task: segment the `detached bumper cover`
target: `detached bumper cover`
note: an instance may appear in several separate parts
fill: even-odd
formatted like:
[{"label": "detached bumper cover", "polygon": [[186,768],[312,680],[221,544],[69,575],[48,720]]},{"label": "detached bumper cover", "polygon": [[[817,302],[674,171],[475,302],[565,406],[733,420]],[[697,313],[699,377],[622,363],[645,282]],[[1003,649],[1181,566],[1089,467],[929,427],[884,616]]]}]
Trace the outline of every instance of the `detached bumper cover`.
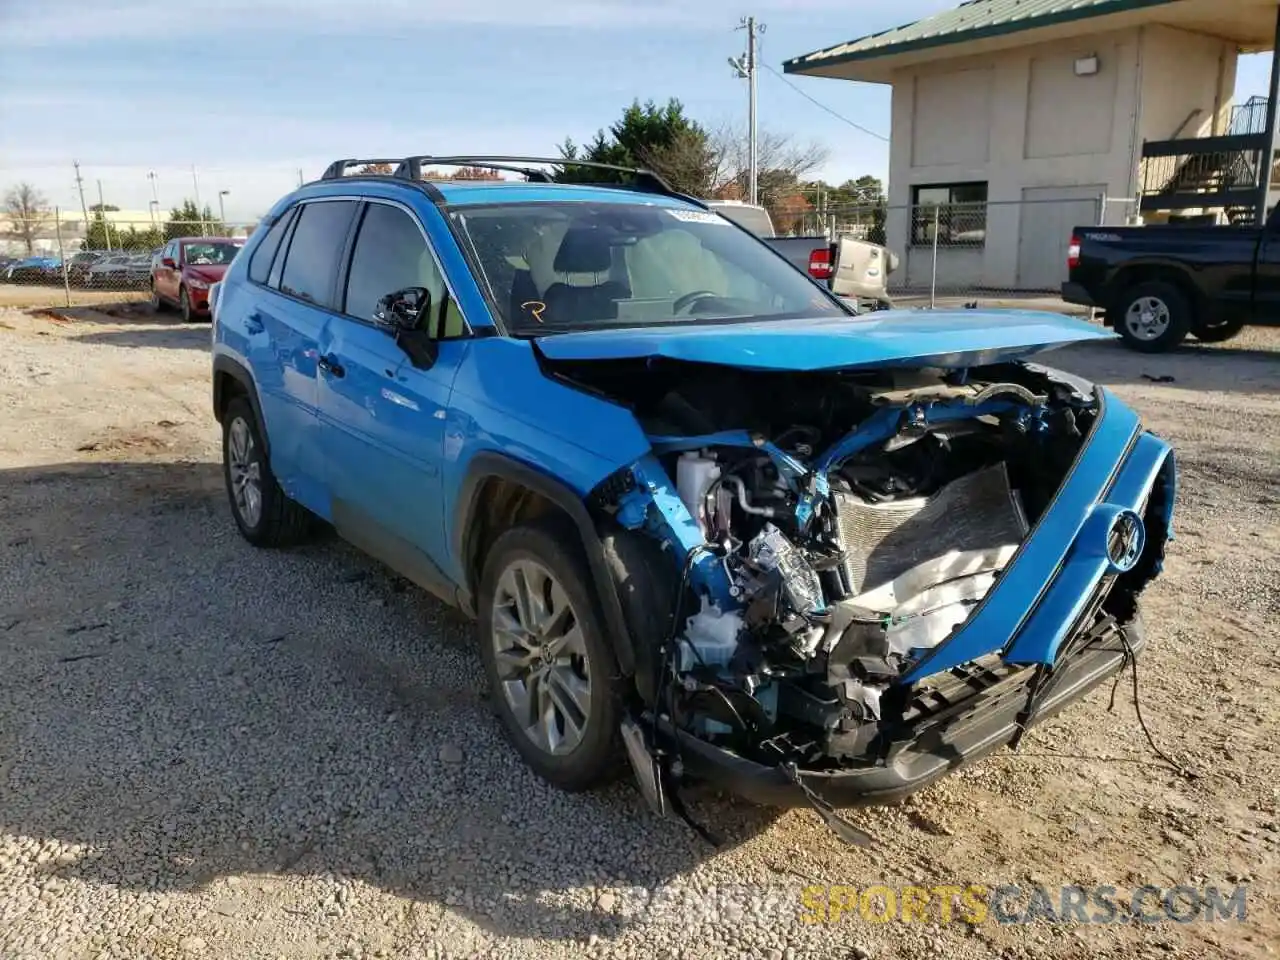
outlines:
[{"label": "detached bumper cover", "polygon": [[[937,703],[891,742],[883,762],[835,771],[800,771],[806,785],[834,806],[872,805],[895,802],[1010,743],[1023,725],[1029,728],[1055,714],[1119,671],[1128,657],[1118,631],[1123,630],[1131,651],[1138,654],[1146,643],[1139,618],[1059,662],[1042,684],[1024,724],[1020,723],[1037,667],[958,670],[939,676],[926,692]],[[680,735],[681,756],[687,773],[759,804],[783,807],[808,805],[803,793],[777,768],[764,766],[688,735]]]}]

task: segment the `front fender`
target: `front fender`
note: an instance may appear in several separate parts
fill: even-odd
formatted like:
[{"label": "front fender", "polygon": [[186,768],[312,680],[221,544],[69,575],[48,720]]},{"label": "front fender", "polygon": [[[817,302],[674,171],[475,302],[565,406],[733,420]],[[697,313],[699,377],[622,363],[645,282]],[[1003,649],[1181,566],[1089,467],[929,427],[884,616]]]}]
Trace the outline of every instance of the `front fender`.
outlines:
[{"label": "front fender", "polygon": [[468,472],[456,494],[454,512],[451,518],[450,551],[453,556],[461,559],[463,566],[458,597],[460,606],[469,613],[474,612],[477,581],[478,558],[474,556],[474,545],[467,543],[467,531],[471,530],[477,511],[484,509],[480,494],[486,482],[496,477],[535,492],[558,506],[573,522],[590,569],[595,593],[621,671],[625,675],[634,674],[636,659],[634,647],[594,521],[580,496],[562,482],[503,454],[484,450],[471,459]]}]

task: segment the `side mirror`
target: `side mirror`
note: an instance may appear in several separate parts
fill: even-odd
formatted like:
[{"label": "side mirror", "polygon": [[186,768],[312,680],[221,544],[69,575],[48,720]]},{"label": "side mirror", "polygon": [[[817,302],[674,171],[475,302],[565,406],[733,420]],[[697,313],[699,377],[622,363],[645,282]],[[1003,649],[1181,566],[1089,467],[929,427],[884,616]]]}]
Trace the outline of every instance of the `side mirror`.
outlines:
[{"label": "side mirror", "polygon": [[375,324],[390,333],[415,367],[428,368],[434,364],[438,355],[438,345],[428,330],[423,329],[423,320],[429,318],[431,309],[431,293],[424,287],[408,287],[386,295],[378,301],[372,320]]},{"label": "side mirror", "polygon": [[176,264],[174,259],[170,257],[164,257],[161,262],[164,267],[171,268],[176,268]]},{"label": "side mirror", "polygon": [[423,316],[429,309],[431,300],[429,291],[422,287],[409,287],[387,294],[378,301],[373,317],[374,323],[393,332],[417,330]]}]

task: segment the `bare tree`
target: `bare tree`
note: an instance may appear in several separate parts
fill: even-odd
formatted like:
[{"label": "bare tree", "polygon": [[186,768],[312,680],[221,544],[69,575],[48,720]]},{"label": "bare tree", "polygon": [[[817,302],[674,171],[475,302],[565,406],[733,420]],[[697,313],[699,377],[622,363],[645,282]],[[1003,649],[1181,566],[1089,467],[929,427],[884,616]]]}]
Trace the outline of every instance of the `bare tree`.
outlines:
[{"label": "bare tree", "polygon": [[360,169],[356,171],[356,175],[390,175],[393,171],[393,166],[389,163],[373,163],[363,165]]},{"label": "bare tree", "polygon": [[[757,136],[757,160],[758,182],[763,183],[766,178],[792,182],[801,181],[829,160],[829,150],[820,144],[810,141],[802,142],[780,132],[760,130]],[[750,155],[749,132],[743,127],[725,123],[711,133],[711,144],[715,162],[713,188],[720,191],[736,183],[745,192],[749,177]]]},{"label": "bare tree", "polygon": [[34,253],[34,241],[43,225],[50,219],[47,198],[32,185],[24,182],[9,189],[4,196],[4,210],[9,220],[9,232],[24,243],[29,256]]}]

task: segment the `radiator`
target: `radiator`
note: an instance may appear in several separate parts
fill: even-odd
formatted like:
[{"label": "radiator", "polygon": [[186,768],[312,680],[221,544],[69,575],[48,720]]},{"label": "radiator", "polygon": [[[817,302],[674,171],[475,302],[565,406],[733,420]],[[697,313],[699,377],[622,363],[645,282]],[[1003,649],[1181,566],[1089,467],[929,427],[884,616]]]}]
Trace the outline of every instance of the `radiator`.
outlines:
[{"label": "radiator", "polygon": [[873,504],[852,493],[833,492],[833,501],[840,542],[846,556],[846,568],[855,597],[890,582],[920,564],[952,552],[985,551],[1022,542],[1029,529],[1022,506],[1011,487],[1005,465],[1000,463],[957,479],[929,496]]}]

